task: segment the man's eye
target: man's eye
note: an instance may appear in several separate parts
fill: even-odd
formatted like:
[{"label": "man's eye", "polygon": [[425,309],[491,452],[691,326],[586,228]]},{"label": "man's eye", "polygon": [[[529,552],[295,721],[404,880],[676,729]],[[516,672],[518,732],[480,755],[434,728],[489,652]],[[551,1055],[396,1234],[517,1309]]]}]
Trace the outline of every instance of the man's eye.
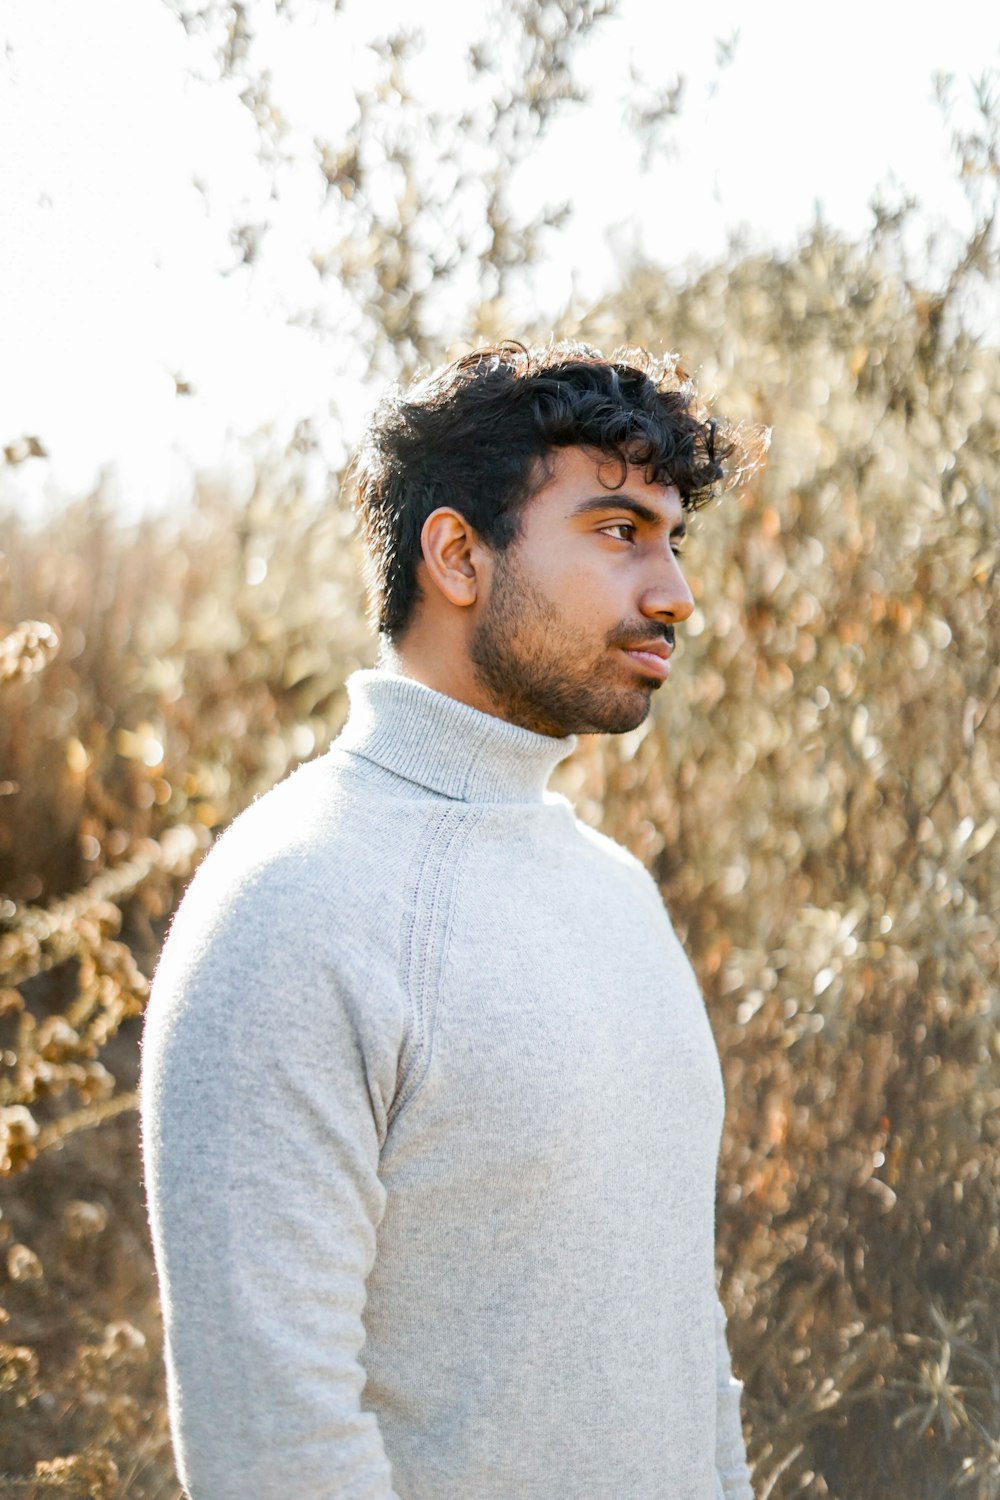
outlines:
[{"label": "man's eye", "polygon": [[601,529],[607,534],[613,535],[617,534],[616,539],[628,541],[632,540],[635,532],[635,527],[633,523],[624,522],[620,523],[614,523]]}]

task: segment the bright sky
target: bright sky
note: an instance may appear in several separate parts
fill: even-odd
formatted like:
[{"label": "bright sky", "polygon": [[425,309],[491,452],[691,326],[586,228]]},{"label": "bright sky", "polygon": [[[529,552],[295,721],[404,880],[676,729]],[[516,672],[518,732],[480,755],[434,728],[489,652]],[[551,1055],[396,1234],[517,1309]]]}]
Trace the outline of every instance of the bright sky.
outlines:
[{"label": "bright sky", "polygon": [[[360,349],[287,325],[307,271],[310,187],[283,199],[267,270],[220,274],[234,260],[226,232],[236,216],[259,217],[269,210],[255,155],[255,130],[231,88],[192,77],[192,45],[163,0],[6,0],[0,33],[0,447],[34,433],[51,455],[0,471],[0,504],[36,509],[44,496],[84,494],[102,472],[129,514],[186,495],[193,470],[246,466],[245,437],[263,428],[280,447],[298,418],[337,406],[342,419],[330,429],[330,459],[353,440],[371,392],[359,390]],[[1000,64],[1000,8],[991,0],[958,0],[918,12],[910,4],[846,0],[825,9],[784,0],[685,6],[658,0],[620,0],[620,12],[579,55],[579,75],[594,96],[543,141],[516,183],[515,203],[526,214],[551,199],[572,201],[573,222],[517,290],[514,314],[560,307],[573,284],[586,295],[613,285],[616,264],[638,247],[670,269],[722,254],[730,231],[740,226],[752,246],[793,244],[821,206],[828,221],[857,236],[870,225],[869,203],[877,187],[915,192],[931,217],[958,229],[967,219],[932,87],[934,71],[951,71],[967,97],[966,80]],[[405,0],[347,0],[342,14],[307,4],[298,26],[265,28],[274,88],[298,129],[339,134],[353,118],[353,84],[374,72],[366,39],[415,14]],[[466,42],[498,0],[423,0],[417,15],[426,42],[413,81],[432,98],[463,73]],[[627,102],[681,73],[687,79],[682,112],[643,175],[640,145],[621,123]],[[719,69],[716,43],[739,32],[731,63]],[[194,395],[177,397],[174,375],[190,383]]]}]

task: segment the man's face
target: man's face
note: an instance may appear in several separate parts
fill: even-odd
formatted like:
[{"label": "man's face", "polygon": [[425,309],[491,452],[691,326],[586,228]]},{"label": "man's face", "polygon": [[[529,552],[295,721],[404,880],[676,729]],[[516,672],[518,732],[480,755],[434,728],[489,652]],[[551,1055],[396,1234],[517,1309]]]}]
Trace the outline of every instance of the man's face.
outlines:
[{"label": "man's face", "polygon": [[677,553],[686,527],[677,487],[645,482],[643,469],[630,466],[624,485],[614,490],[620,466],[589,449],[565,448],[550,455],[551,477],[522,511],[520,536],[495,558],[490,588],[471,638],[470,653],[477,680],[503,717],[542,734],[622,733],[637,727],[649,713],[651,694],[668,676],[674,625],[690,616],[694,600],[680,569]]}]

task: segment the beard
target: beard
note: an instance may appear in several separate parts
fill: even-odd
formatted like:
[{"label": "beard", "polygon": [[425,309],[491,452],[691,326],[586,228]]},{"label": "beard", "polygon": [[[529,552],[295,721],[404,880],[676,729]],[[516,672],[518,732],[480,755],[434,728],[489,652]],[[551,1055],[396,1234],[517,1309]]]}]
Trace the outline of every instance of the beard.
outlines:
[{"label": "beard", "polygon": [[672,627],[640,621],[623,622],[612,631],[598,651],[588,652],[579,624],[570,624],[524,573],[512,548],[498,555],[491,590],[482,616],[473,633],[468,651],[479,683],[504,719],[540,734],[556,737],[587,733],[620,734],[636,728],[649,714],[651,695],[659,681],[627,682],[614,648],[625,648],[659,634],[672,641]]}]

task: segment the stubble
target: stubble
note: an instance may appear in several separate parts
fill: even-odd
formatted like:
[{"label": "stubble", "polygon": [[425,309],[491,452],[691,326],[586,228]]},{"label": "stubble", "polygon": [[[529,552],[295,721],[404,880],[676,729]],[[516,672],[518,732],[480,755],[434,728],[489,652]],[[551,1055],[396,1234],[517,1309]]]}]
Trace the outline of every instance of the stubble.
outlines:
[{"label": "stubble", "polygon": [[519,567],[513,548],[498,555],[487,606],[470,642],[470,654],[478,681],[502,717],[540,734],[559,737],[585,733],[624,733],[638,726],[648,715],[652,690],[659,684],[635,682],[631,687],[615,672],[616,638],[627,636],[628,626],[621,624],[598,652],[588,651],[577,629],[570,628],[550,599],[545,597]]}]

